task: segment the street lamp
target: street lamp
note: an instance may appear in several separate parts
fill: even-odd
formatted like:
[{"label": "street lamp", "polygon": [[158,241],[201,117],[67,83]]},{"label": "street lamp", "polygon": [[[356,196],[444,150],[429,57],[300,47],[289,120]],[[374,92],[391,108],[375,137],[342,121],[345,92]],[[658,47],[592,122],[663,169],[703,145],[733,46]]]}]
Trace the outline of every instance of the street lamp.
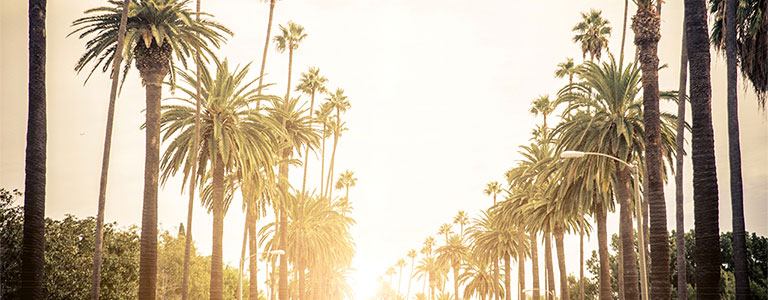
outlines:
[{"label": "street lamp", "polygon": [[[239,275],[238,288],[238,300],[242,300],[242,292],[243,270],[244,262],[253,258],[254,256],[265,253],[265,252],[258,252],[256,253],[251,255],[246,258],[241,258],[240,263]],[[273,250],[268,252],[266,253],[268,253],[272,255],[284,255],[286,251],[282,250]],[[256,285],[256,289],[258,292],[258,288]]]},{"label": "street lamp", "polygon": [[642,224],[641,200],[639,189],[639,175],[640,173],[637,165],[632,165],[620,159],[613,156],[601,153],[595,152],[569,151],[563,151],[561,154],[561,158],[580,158],[589,155],[599,156],[609,158],[621,163],[630,169],[634,176],[634,183],[635,205],[637,217],[638,236],[638,240],[640,247],[639,255],[640,259],[641,292],[642,300],[648,300],[648,288],[646,264],[646,256],[645,233]]}]

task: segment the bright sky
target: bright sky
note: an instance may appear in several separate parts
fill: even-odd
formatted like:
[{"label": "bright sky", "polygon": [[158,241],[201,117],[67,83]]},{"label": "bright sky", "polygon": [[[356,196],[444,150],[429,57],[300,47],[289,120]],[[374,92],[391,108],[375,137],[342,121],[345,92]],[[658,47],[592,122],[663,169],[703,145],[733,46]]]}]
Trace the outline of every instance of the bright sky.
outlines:
[{"label": "bright sky", "polygon": [[[290,0],[277,2],[273,33],[290,19],[304,26],[308,36],[294,55],[294,78],[314,65],[329,79],[328,89],[344,88],[353,107],[343,117],[350,129],[341,139],[337,155],[337,173],[350,168],[360,180],[350,193],[357,225],[352,229],[357,247],[352,282],[361,300],[375,293],[376,278],[413,248],[419,250],[424,239],[463,209],[474,217],[492,201],[481,193],[486,183],[503,179],[503,173],[519,159],[518,146],[528,143],[529,133],[538,119],[528,113],[529,102],[540,94],[554,94],[566,81],[552,77],[556,64],[572,56],[580,63],[580,48],[571,42],[573,25],[579,21],[581,12],[598,7],[614,27],[609,49],[616,51],[620,48],[623,1],[582,1],[336,0],[324,1]],[[95,216],[109,85],[106,74],[97,74],[83,87],[84,74],[76,75],[72,68],[84,49],[84,42],[74,37],[66,38],[72,22],[86,9],[106,4],[104,0],[49,1],[47,25],[48,151],[47,216],[58,219],[69,213],[80,217]],[[27,33],[27,8],[23,1],[2,1],[0,8],[0,149],[0,187],[23,190],[26,111]],[[138,127],[143,123],[144,93],[136,70],[131,71],[117,105],[105,220],[123,225],[140,224],[142,195],[144,134]],[[765,113],[758,110],[755,97],[746,87],[739,90],[746,229],[764,235],[768,233],[768,128]],[[253,63],[251,78],[258,76],[269,5],[258,1],[203,1],[202,8],[236,33],[218,53],[233,63]],[[725,102],[725,62],[714,56],[712,67],[714,122],[721,205],[721,232],[731,229]],[[661,89],[677,89],[683,4],[671,0],[663,7],[662,37],[659,50],[661,62],[670,66],[659,73]],[[160,192],[159,217],[162,228],[172,230],[186,219],[187,196],[180,193],[180,182],[172,179]],[[226,214],[224,257],[233,267],[238,262],[244,217],[237,204]],[[270,91],[281,96],[285,88],[287,56],[269,48],[266,81],[277,83]],[[210,254],[211,218],[199,205],[195,207],[193,230],[199,252]],[[694,227],[690,160],[686,160],[686,229]],[[578,238],[565,237],[568,273],[578,273]],[[666,187],[668,229],[674,229],[674,185]],[[319,161],[309,161],[309,186],[318,187]],[[633,58],[632,32],[628,28],[626,55]],[[609,215],[609,234],[617,231],[618,217]],[[300,169],[292,168],[291,182],[300,183]],[[590,240],[587,253],[596,248],[596,239]],[[663,110],[676,111],[675,105],[663,104]]]}]

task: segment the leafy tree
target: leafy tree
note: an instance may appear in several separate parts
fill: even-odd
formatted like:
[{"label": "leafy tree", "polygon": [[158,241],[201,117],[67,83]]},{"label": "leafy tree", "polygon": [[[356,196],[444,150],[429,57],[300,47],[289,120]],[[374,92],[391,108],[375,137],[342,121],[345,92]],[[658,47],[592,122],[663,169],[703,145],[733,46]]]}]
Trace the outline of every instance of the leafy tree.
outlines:
[{"label": "leafy tree", "polygon": [[602,12],[598,10],[593,9],[588,13],[582,12],[581,14],[582,20],[573,27],[572,31],[577,32],[573,39],[574,42],[580,45],[584,60],[588,53],[590,56],[590,60],[594,60],[596,57],[599,62],[603,48],[608,51],[608,37],[611,33],[610,21],[602,18]]}]

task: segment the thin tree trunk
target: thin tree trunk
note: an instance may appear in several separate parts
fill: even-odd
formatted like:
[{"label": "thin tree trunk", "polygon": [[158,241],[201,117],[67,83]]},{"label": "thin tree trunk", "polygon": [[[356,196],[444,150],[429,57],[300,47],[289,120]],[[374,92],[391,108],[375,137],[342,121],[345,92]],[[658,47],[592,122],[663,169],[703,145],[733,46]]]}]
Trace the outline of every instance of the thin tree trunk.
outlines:
[{"label": "thin tree trunk", "polygon": [[244,223],[243,234],[243,240],[242,245],[240,262],[238,272],[238,300],[242,300],[243,288],[243,273],[244,265],[246,257],[246,250],[248,243],[248,236],[249,222],[250,214],[246,213],[246,218]]},{"label": "thin tree trunk", "polygon": [[46,33],[45,35],[47,0],[29,0],[28,4],[29,32],[28,115],[26,141],[24,211],[22,251],[21,288],[20,294],[22,299],[43,299],[44,293],[43,285],[44,275],[45,227],[46,153],[47,145],[46,76],[45,72],[46,60]]},{"label": "thin tree trunk", "polygon": [[743,212],[743,199],[742,178],[738,111],[737,86],[738,82],[737,73],[737,52],[736,29],[737,18],[736,13],[738,6],[736,0],[726,0],[725,12],[726,16],[726,30],[725,34],[727,63],[727,101],[728,123],[729,159],[730,167],[730,184],[732,213],[733,247],[735,285],[736,299],[743,300],[750,298],[750,285],[748,276],[744,213]]},{"label": "thin tree trunk", "polygon": [[398,288],[398,294],[402,293],[401,292],[401,288],[402,272],[402,266],[399,267],[399,271]]},{"label": "thin tree trunk", "polygon": [[564,243],[564,234],[562,226],[560,223],[555,223],[555,240],[558,262],[559,267],[560,287],[560,299],[565,300],[570,300],[568,285],[567,275],[565,262]]},{"label": "thin tree trunk", "polygon": [[[274,10],[275,4],[275,0],[270,0],[270,8],[269,13],[267,30],[262,59],[259,78],[259,87],[263,86],[263,81],[265,69],[267,55],[269,47],[270,40],[271,34],[271,30],[273,19]],[[257,100],[257,111],[260,105],[260,100]],[[262,91],[261,92],[261,88],[258,93],[261,95]]]},{"label": "thin tree trunk", "polygon": [[653,299],[666,299],[670,297],[671,287],[669,272],[669,240],[667,228],[666,206],[664,195],[664,184],[661,172],[662,161],[659,101],[659,87],[658,72],[659,60],[657,52],[660,36],[660,19],[658,13],[654,7],[644,7],[639,4],[637,13],[633,18],[633,30],[635,34],[635,43],[638,47],[639,53],[638,57],[641,64],[643,93],[643,117],[645,128],[644,140],[645,144],[646,172],[648,179],[648,194],[647,201],[649,205],[650,225],[649,239],[651,248],[651,282]]},{"label": "thin tree trunk", "polygon": [[[505,288],[505,300],[511,300],[511,265],[510,267],[511,262],[511,258],[509,254],[504,255],[505,265],[505,276],[504,280]],[[458,286],[456,289],[458,295]]]},{"label": "thin tree trunk", "polygon": [[[337,126],[336,130],[334,134],[334,144],[332,150],[332,155],[328,170],[326,190],[327,190],[326,194],[328,198],[331,198],[332,192],[332,188],[333,172],[335,161],[335,157],[338,141],[338,136],[340,129],[341,125],[337,120]],[[338,115],[338,110],[337,113]]]},{"label": "thin tree trunk", "polygon": [[257,266],[258,262],[258,247],[257,224],[257,210],[249,207],[248,212],[251,216],[248,223],[248,233],[250,237],[249,242],[249,299],[258,299],[258,282],[257,278],[258,268]]},{"label": "thin tree trunk", "polygon": [[[306,187],[307,172],[308,166],[308,162],[309,144],[305,148],[304,165],[302,184],[302,188],[301,193],[302,197],[305,197]],[[315,94],[315,90],[313,89],[311,93],[311,102],[309,112],[309,127],[312,128],[312,120],[313,120],[312,116],[314,104]]]},{"label": "thin tree trunk", "polygon": [[321,161],[321,171],[320,190],[319,190],[321,195],[323,196],[325,195],[324,191],[324,184],[325,176],[324,178],[325,162],[325,148],[326,136],[325,136],[327,128],[327,121],[323,120],[322,140]]},{"label": "thin tree trunk", "polygon": [[548,231],[545,235],[545,257],[547,280],[547,299],[555,299],[555,286],[553,261],[552,252],[551,239],[551,235]]},{"label": "thin tree trunk", "polygon": [[453,267],[454,291],[455,299],[458,300],[459,300],[459,293],[458,274],[458,269],[459,269],[458,265],[456,265]]},{"label": "thin tree trunk", "polygon": [[602,199],[595,199],[595,214],[597,223],[598,243],[598,251],[600,264],[599,279],[600,288],[599,299],[602,300],[613,300],[610,278],[608,243],[606,224],[607,222],[606,217],[607,213],[602,202]]},{"label": "thin tree trunk", "polygon": [[620,162],[615,163],[617,171],[617,199],[620,205],[620,229],[621,234],[620,245],[622,249],[622,255],[624,295],[624,299],[631,300],[639,299],[637,260],[634,243],[635,239],[633,231],[630,186],[630,170]]},{"label": "thin tree trunk", "polygon": [[622,36],[620,50],[620,65],[623,66],[624,56],[624,48],[626,36],[627,27],[628,11],[628,4],[629,0],[625,0],[624,10],[623,27],[622,32]]},{"label": "thin tree trunk", "polygon": [[616,276],[618,280],[618,300],[625,300],[625,268],[623,263],[624,259],[624,251],[622,242],[624,238],[620,228],[619,233],[619,242],[617,258],[618,270]]},{"label": "thin tree trunk", "polygon": [[292,45],[289,45],[289,61],[288,70],[287,89],[285,99],[285,101],[289,101],[290,99],[291,80],[292,74],[292,66],[293,50],[294,50]]},{"label": "thin tree trunk", "polygon": [[520,298],[518,299],[526,299],[524,289],[525,291],[525,257],[523,253],[522,252],[518,254],[518,277],[519,289],[518,293]]},{"label": "thin tree trunk", "polygon": [[411,298],[410,297],[410,292],[411,282],[413,277],[414,259],[416,258],[412,258],[411,270],[409,278],[407,291],[406,298],[407,299]]},{"label": "thin tree trunk", "polygon": [[492,285],[493,289],[494,297],[495,300],[499,300],[500,298],[500,294],[497,287],[497,283],[499,279],[499,260],[497,256],[493,258],[494,260],[494,275],[493,280],[494,278],[494,284]]},{"label": "thin tree trunk", "polygon": [[297,266],[298,277],[297,278],[298,282],[299,294],[299,300],[303,300],[307,299],[306,295],[305,272],[306,266],[303,259],[299,259]]},{"label": "thin tree trunk", "polygon": [[[192,230],[192,223],[195,195],[196,191],[197,173],[198,156],[200,140],[201,98],[201,73],[199,63],[200,57],[197,53],[196,70],[196,104],[195,127],[194,132],[195,136],[191,161],[192,161],[189,191],[189,196],[187,216],[187,221],[185,241],[184,259],[183,264],[182,293],[182,300],[188,300],[191,253],[193,245]],[[196,5],[196,21],[200,19],[201,0],[197,0]]]},{"label": "thin tree trunk", "polygon": [[[103,234],[104,213],[106,200],[106,190],[107,184],[113,124],[115,107],[122,55],[113,55],[112,78],[112,82],[109,101],[105,136],[103,152],[99,194],[96,225],[96,230],[94,242],[94,250],[92,276],[92,282],[90,295],[90,299],[95,300],[99,299],[100,282],[102,258]],[[123,49],[127,21],[128,7],[131,0],[125,0],[123,5],[116,49]]]},{"label": "thin tree trunk", "polygon": [[142,74],[146,83],[146,148],[144,182],[144,198],[142,212],[142,222],[139,270],[139,282],[138,299],[143,300],[154,300],[156,296],[157,262],[157,210],[158,188],[159,148],[161,102],[162,80],[166,74]]},{"label": "thin tree trunk", "polygon": [[[286,161],[290,157],[292,150],[289,146],[288,148],[283,149],[281,157],[284,162],[280,164],[279,169],[278,184],[283,196],[279,204],[280,211],[279,222],[279,249],[283,250],[287,249],[287,227],[288,223],[286,214],[285,213],[285,202],[288,200],[286,196],[288,193],[288,177],[289,167]],[[278,300],[288,300],[288,275],[287,254],[281,255],[280,256],[278,288]]]},{"label": "thin tree trunk", "polygon": [[209,291],[211,300],[223,300],[223,237],[224,215],[224,163],[222,158],[219,154],[215,154],[213,165],[213,199],[212,204],[213,208],[212,212],[213,216],[212,248],[210,278],[210,289]]},{"label": "thin tree trunk", "polygon": [[535,300],[540,300],[539,278],[540,280],[539,274],[539,270],[538,251],[537,246],[536,233],[532,233],[530,237],[531,254],[532,268],[532,294],[533,292],[532,299]]},{"label": "thin tree trunk", "polygon": [[580,300],[584,300],[584,245],[584,238],[583,229],[580,229],[579,235],[580,237],[580,259],[579,282],[579,298]]},{"label": "thin tree trunk", "polygon": [[720,275],[720,252],[719,237],[718,188],[714,149],[714,143],[711,110],[710,52],[708,35],[706,2],[702,0],[685,0],[685,5],[687,48],[690,66],[690,93],[692,117],[692,148],[694,201],[695,242],[697,250],[695,254],[697,299],[719,299]]},{"label": "thin tree trunk", "polygon": [[683,20],[683,28],[681,54],[681,61],[678,96],[678,112],[676,146],[676,170],[675,174],[676,196],[676,223],[677,273],[678,278],[677,283],[677,296],[678,300],[687,300],[687,269],[685,253],[684,203],[683,180],[684,145],[686,98],[688,59],[686,40],[685,17]]}]

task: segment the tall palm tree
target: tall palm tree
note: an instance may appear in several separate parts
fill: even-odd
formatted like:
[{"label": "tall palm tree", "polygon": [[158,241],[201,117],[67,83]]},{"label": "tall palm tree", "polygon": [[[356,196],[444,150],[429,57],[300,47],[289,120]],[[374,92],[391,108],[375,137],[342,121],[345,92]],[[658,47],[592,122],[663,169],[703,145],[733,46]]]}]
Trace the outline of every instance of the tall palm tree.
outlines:
[{"label": "tall palm tree", "polygon": [[[264,46],[262,59],[259,77],[259,86],[263,86],[263,81],[265,70],[266,60],[270,42],[271,38],[271,30],[273,19],[275,4],[276,0],[269,0],[270,4],[269,15],[265,42]],[[257,106],[259,104],[257,101]]]},{"label": "tall palm tree", "polygon": [[446,245],[439,247],[436,251],[438,255],[437,259],[439,264],[449,265],[452,269],[453,274],[454,292],[454,299],[459,300],[459,270],[463,261],[467,255],[467,249],[461,237],[454,234],[446,241]]},{"label": "tall palm tree", "polygon": [[416,273],[419,279],[423,279],[425,283],[428,283],[429,287],[429,299],[434,299],[435,289],[443,284],[445,280],[446,269],[448,266],[439,262],[436,258],[430,255],[422,259],[416,267]]},{"label": "tall palm tree", "polygon": [[576,33],[572,40],[580,45],[584,60],[588,53],[590,56],[590,60],[594,60],[595,58],[599,61],[601,57],[602,50],[608,50],[608,38],[611,34],[610,22],[602,17],[602,12],[599,10],[591,9],[589,13],[581,12],[582,20],[573,27],[572,31],[576,32]]},{"label": "tall palm tree", "polygon": [[474,252],[495,262],[498,258],[502,258],[505,263],[504,288],[502,293],[494,293],[502,295],[507,299],[511,299],[511,258],[517,259],[521,253],[528,253],[528,247],[527,238],[518,227],[519,224],[499,213],[504,210],[492,211],[482,211],[480,219],[475,219],[474,224],[469,230],[471,239],[473,240],[475,248]]},{"label": "tall palm tree", "polygon": [[437,233],[439,235],[444,235],[445,239],[445,243],[449,242],[448,241],[448,235],[453,233],[452,230],[452,225],[448,223],[445,223],[441,225]]},{"label": "tall palm tree", "polygon": [[[324,85],[327,81],[327,78],[319,75],[319,68],[314,67],[310,67],[308,72],[302,73],[299,85],[296,86],[296,90],[304,93],[310,95],[311,99],[309,110],[310,117],[314,110],[314,105],[315,95],[317,92],[322,93],[327,93],[327,90]],[[304,170],[301,193],[304,194],[306,187],[306,181],[308,164],[309,148],[307,147],[305,151],[304,162]],[[310,126],[312,126],[313,119],[310,119]]]},{"label": "tall palm tree", "polygon": [[343,89],[337,88],[335,92],[327,99],[336,111],[335,126],[332,127],[333,131],[334,142],[326,185],[327,192],[325,193],[326,197],[331,197],[331,188],[332,178],[335,161],[335,156],[339,137],[340,137],[343,125],[340,118],[340,114],[350,108],[350,104],[345,95]]},{"label": "tall palm tree", "polygon": [[336,189],[340,189],[344,188],[345,190],[345,197],[344,197],[348,202],[349,196],[349,188],[355,186],[358,179],[354,177],[354,172],[350,171],[351,170],[346,170],[345,172],[340,174],[340,177],[335,186]]},{"label": "tall palm tree", "polygon": [[694,205],[695,242],[697,250],[695,255],[696,271],[696,282],[698,299],[719,299],[720,266],[717,177],[715,161],[711,106],[710,60],[709,41],[707,34],[707,13],[705,0],[685,0],[685,9],[687,49],[690,67],[690,94],[692,117],[692,145]]},{"label": "tall palm tree", "polygon": [[388,276],[389,280],[389,285],[391,288],[392,284],[392,277],[396,272],[395,268],[392,266],[391,266],[386,270],[385,275]]},{"label": "tall palm tree", "polygon": [[574,64],[573,58],[568,57],[565,62],[558,63],[557,68],[554,73],[555,77],[560,78],[568,78],[570,84],[574,83],[573,82],[574,75],[576,75],[578,70],[578,66]]},{"label": "tall palm tree", "polygon": [[185,7],[189,0],[163,0],[135,2],[131,5],[127,24],[126,41],[123,49],[116,49],[116,44],[122,3],[112,0],[111,7],[100,7],[86,11],[87,16],[74,21],[73,26],[77,27],[73,33],[81,32],[80,37],[94,36],[86,45],[86,52],[75,66],[75,71],[80,71],[90,63],[95,62],[91,73],[103,63],[107,66],[112,60],[112,53],[119,50],[126,55],[126,73],[134,59],[146,90],[146,142],[144,188],[139,275],[139,299],[153,299],[155,294],[157,263],[157,204],[160,114],[160,103],[163,79],[170,73],[172,82],[176,76],[172,67],[174,54],[186,67],[186,58],[196,52],[212,53],[208,43],[216,47],[225,40],[224,33],[232,35],[230,31],[223,26],[210,20],[196,20],[192,18],[193,12]]},{"label": "tall palm tree", "polygon": [[[640,90],[640,70],[630,63],[625,66],[618,65],[611,55],[610,61],[600,65],[590,62],[585,63],[581,76],[586,81],[570,86],[560,92],[564,98],[577,97],[587,97],[590,91],[595,91],[597,99],[590,104],[594,110],[594,114],[578,113],[557,126],[554,132],[559,139],[559,149],[588,151],[608,154],[628,162],[639,160],[644,148],[644,130],[642,107],[636,98]],[[572,177],[586,176],[582,181],[589,185],[596,184],[606,187],[612,186],[620,206],[620,229],[622,236],[622,244],[625,281],[625,296],[631,299],[637,297],[637,267],[633,244],[630,170],[620,163],[606,160],[600,157],[584,158],[585,165],[574,166],[580,162],[568,161],[564,170],[579,170]],[[663,122],[660,132],[660,140],[663,152],[667,154],[667,159],[671,160],[675,136],[673,132],[675,116],[662,113]],[[612,199],[609,189],[601,189],[600,199]],[[602,211],[598,215],[598,237],[602,236]],[[587,188],[580,192],[580,198],[587,198],[593,189]],[[603,209],[611,203],[599,203]],[[615,173],[615,184],[611,181]]]},{"label": "tall palm tree", "polygon": [[493,197],[493,204],[496,205],[496,196],[504,190],[502,188],[498,181],[494,181],[487,184],[486,187],[483,192],[487,195]]},{"label": "tall palm tree", "polygon": [[496,291],[503,291],[503,287],[499,280],[494,276],[490,267],[490,260],[486,259],[483,259],[481,255],[470,255],[467,262],[464,266],[464,272],[459,277],[459,282],[465,286],[464,290],[463,297],[467,299],[471,299],[473,295],[477,295],[482,300],[490,299]]},{"label": "tall palm tree", "polygon": [[547,116],[553,112],[556,107],[556,102],[550,101],[549,96],[547,95],[541,95],[533,100],[529,112],[537,116],[541,114],[543,118],[542,132],[542,136],[546,138],[547,128]]},{"label": "tall palm tree", "polygon": [[462,210],[457,213],[457,214],[454,218],[453,224],[459,224],[460,226],[460,233],[459,233],[462,238],[464,237],[464,226],[468,224],[469,220],[466,212]]},{"label": "tall palm tree", "polygon": [[632,28],[635,34],[634,44],[639,48],[639,60],[642,70],[643,106],[643,120],[645,127],[645,175],[647,179],[647,202],[649,206],[650,224],[651,266],[651,284],[653,288],[654,298],[670,298],[669,251],[665,198],[664,200],[664,184],[661,172],[662,166],[661,123],[659,105],[659,82],[658,78],[659,60],[657,51],[660,38],[660,18],[655,4],[659,0],[636,0],[638,8],[636,14],[632,19]]},{"label": "tall palm tree", "polygon": [[333,111],[333,104],[329,101],[322,104],[318,110],[315,110],[315,117],[319,122],[323,124],[321,135],[322,142],[321,151],[321,167],[320,172],[321,176],[320,185],[320,194],[324,195],[325,188],[324,190],[325,172],[324,174],[325,167],[325,143],[326,139],[330,136],[331,132],[328,130],[329,120]]},{"label": "tall palm tree", "polygon": [[678,94],[678,117],[676,133],[676,165],[675,170],[676,202],[676,238],[675,242],[677,250],[676,252],[677,258],[676,264],[677,274],[677,296],[679,300],[687,300],[687,263],[685,255],[684,197],[683,184],[684,135],[686,102],[686,92],[688,72],[688,57],[686,41],[685,17],[683,23],[680,74]]},{"label": "tall palm tree", "polygon": [[[268,110],[270,117],[282,126],[282,130],[285,134],[282,149],[279,150],[280,160],[278,174],[278,188],[280,193],[278,206],[279,216],[279,225],[278,229],[279,237],[279,249],[286,249],[288,245],[287,236],[287,230],[282,230],[288,227],[288,220],[285,210],[286,203],[289,199],[288,187],[289,163],[294,150],[300,149],[307,144],[314,149],[319,142],[319,136],[309,124],[311,117],[306,115],[306,109],[298,105],[298,98],[288,99],[276,98],[272,98],[272,108]],[[288,274],[287,255],[281,255],[280,259],[278,287],[278,296],[280,300],[286,300],[288,297]]]},{"label": "tall palm tree", "polygon": [[[711,7],[710,11],[715,20],[712,30],[711,38],[716,50],[725,50],[727,65],[727,97],[730,182],[732,213],[734,265],[734,272],[736,284],[736,295],[738,299],[746,299],[750,294],[750,290],[747,266],[747,256],[743,206],[743,195],[739,130],[737,88],[738,81],[737,74],[737,65],[740,61],[743,77],[750,79],[762,107],[765,108],[765,94],[768,87],[768,80],[764,74],[755,76],[751,73],[755,69],[768,70],[768,58],[763,58],[767,55],[757,55],[750,52],[761,46],[763,51],[768,51],[768,29],[768,21],[764,17],[762,22],[755,20],[757,15],[763,14],[768,6],[768,2],[764,1],[728,0],[710,0]],[[755,23],[763,23],[762,27]],[[759,2],[763,2],[762,9]],[[762,78],[762,92],[760,86]]]},{"label": "tall palm tree", "polygon": [[398,273],[399,277],[398,282],[398,287],[397,292],[398,290],[398,294],[401,294],[401,289],[402,271],[402,266],[403,268],[406,264],[405,260],[400,258],[396,264],[396,266],[399,268]]},{"label": "tall palm tree", "polygon": [[[122,55],[117,55],[113,54],[112,74],[111,72],[112,82],[109,99],[102,162],[99,190],[99,194],[94,242],[94,254],[93,259],[92,282],[90,296],[90,300],[97,300],[99,296],[102,257],[104,212],[106,200],[106,190],[110,155],[115,103],[122,59]],[[131,0],[125,0],[122,6],[121,20],[118,32],[118,39],[116,47],[119,49],[123,48],[126,30],[128,9]]]},{"label": "tall palm tree", "polygon": [[285,99],[290,99],[293,54],[303,40],[307,35],[304,31],[304,27],[289,20],[287,27],[280,25],[281,35],[275,36],[274,41],[276,44],[276,48],[278,52],[282,53],[288,50],[289,56],[287,87]]},{"label": "tall palm tree", "polygon": [[417,256],[417,253],[415,249],[412,249],[408,251],[407,257],[411,259],[411,269],[408,282],[408,286],[406,296],[405,298],[408,299],[410,298],[410,292],[411,282],[413,278],[414,265],[416,256]]},{"label": "tall palm tree", "polygon": [[[173,137],[161,159],[162,183],[181,170],[185,181],[191,177],[202,183],[210,179],[210,197],[201,196],[203,203],[213,215],[213,221],[210,299],[223,299],[223,226],[224,216],[231,201],[224,194],[232,189],[225,186],[225,181],[230,181],[229,186],[234,186],[235,179],[224,180],[226,176],[238,176],[240,172],[273,166],[273,154],[277,149],[278,142],[279,124],[258,114],[250,108],[257,100],[267,98],[256,94],[261,87],[251,87],[256,81],[244,81],[250,65],[230,71],[229,64],[226,60],[222,62],[213,57],[216,68],[215,76],[206,68],[201,68],[201,96],[200,100],[203,111],[200,129],[202,134],[199,146],[194,144],[197,94],[195,86],[197,81],[194,74],[179,70],[179,75],[185,85],[177,87],[189,98],[171,98],[178,100],[179,104],[164,105],[160,123],[163,133],[163,142]],[[192,164],[197,164],[197,174],[191,174]],[[190,160],[197,149],[199,161]]]},{"label": "tall palm tree", "polygon": [[25,187],[23,237],[22,246],[21,297],[25,299],[42,299],[44,295],[43,281],[44,277],[45,219],[46,153],[47,144],[46,139],[47,134],[46,123],[46,89],[45,82],[46,40],[45,31],[47,4],[47,0],[30,0],[28,13],[29,23],[29,47],[28,116],[27,125],[25,169]]}]

